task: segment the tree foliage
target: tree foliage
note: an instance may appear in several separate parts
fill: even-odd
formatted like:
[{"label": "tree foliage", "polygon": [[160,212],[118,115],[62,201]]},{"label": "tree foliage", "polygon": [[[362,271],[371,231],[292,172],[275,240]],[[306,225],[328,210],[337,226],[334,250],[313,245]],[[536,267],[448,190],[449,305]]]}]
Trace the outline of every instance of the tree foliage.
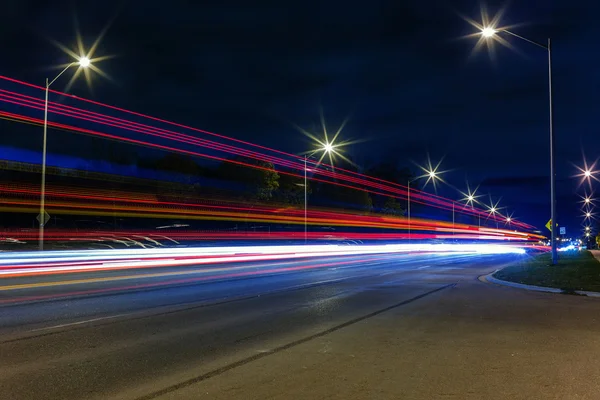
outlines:
[{"label": "tree foliage", "polygon": [[[279,187],[275,196],[276,200],[282,203],[292,205],[298,205],[303,204],[305,193],[304,188],[305,182],[303,177],[296,177],[285,174],[281,174],[279,180]],[[312,192],[312,188],[309,181],[307,184],[307,190],[306,195],[309,196]]]},{"label": "tree foliage", "polygon": [[242,183],[245,188],[245,192],[254,199],[262,201],[271,200],[275,192],[279,187],[279,176],[272,163],[240,156],[234,156],[229,162],[225,162],[220,165],[217,172],[217,176],[222,179],[234,181]]}]

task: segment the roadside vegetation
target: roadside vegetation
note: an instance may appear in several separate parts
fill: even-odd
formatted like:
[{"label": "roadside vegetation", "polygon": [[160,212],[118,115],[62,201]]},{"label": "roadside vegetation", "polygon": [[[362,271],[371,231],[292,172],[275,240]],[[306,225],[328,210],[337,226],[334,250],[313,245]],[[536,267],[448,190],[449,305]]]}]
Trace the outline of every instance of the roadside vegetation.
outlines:
[{"label": "roadside vegetation", "polygon": [[559,261],[557,265],[552,265],[550,253],[525,258],[515,264],[496,272],[493,276],[498,279],[524,284],[549,287],[561,289],[568,294],[576,290],[593,291],[600,292],[600,264],[589,251],[574,251],[559,254]]}]

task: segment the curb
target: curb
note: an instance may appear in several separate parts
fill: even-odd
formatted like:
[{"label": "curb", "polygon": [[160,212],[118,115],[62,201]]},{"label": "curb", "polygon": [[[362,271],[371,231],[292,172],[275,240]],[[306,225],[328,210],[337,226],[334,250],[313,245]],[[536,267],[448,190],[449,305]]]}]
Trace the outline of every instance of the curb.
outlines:
[{"label": "curb", "polygon": [[[523,284],[498,279],[492,276],[500,270],[497,270],[489,274],[480,276],[479,279],[481,282],[488,283],[505,286],[532,291],[554,293],[561,294],[565,293],[561,289],[548,287],[539,286]],[[575,290],[574,292],[578,295],[586,296],[591,297],[596,297],[600,298],[600,292],[587,291]]]}]

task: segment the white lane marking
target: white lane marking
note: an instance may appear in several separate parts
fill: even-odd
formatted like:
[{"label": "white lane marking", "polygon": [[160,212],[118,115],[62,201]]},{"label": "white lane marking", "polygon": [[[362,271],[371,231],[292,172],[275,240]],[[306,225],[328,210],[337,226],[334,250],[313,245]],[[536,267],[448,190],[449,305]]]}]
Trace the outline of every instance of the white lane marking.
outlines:
[{"label": "white lane marking", "polygon": [[430,266],[432,265],[428,265],[426,266],[422,266],[417,268],[417,270],[421,270],[424,269],[432,267]]},{"label": "white lane marking", "polygon": [[111,319],[120,317],[125,316],[133,315],[135,313],[126,313],[124,314],[119,314],[110,316],[94,318],[94,319],[85,320],[71,323],[63,324],[47,327],[40,328],[28,331],[29,332],[37,332],[47,330],[62,328],[64,327],[80,325],[97,321]]}]

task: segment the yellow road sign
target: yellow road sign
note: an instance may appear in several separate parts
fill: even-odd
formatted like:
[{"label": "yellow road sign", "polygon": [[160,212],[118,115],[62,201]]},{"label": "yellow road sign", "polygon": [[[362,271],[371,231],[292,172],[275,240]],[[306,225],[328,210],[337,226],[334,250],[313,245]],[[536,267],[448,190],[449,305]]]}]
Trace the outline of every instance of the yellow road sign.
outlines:
[{"label": "yellow road sign", "polygon": [[[552,220],[550,219],[545,226],[549,231],[552,231],[552,227],[551,229],[552,224]],[[555,225],[558,226],[558,224]]]}]

